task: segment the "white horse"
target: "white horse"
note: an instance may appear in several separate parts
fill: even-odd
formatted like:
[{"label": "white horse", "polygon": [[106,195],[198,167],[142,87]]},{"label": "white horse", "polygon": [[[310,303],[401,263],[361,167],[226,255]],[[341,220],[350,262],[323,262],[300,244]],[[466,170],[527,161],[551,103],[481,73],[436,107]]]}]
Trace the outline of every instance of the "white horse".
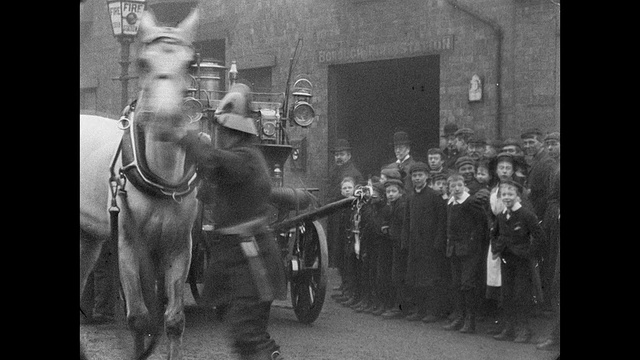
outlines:
[{"label": "white horse", "polygon": [[[121,190],[117,192],[119,273],[126,304],[126,319],[134,337],[134,358],[148,357],[164,325],[168,339],[168,359],[180,359],[182,338],[185,325],[183,295],[191,259],[191,229],[196,217],[195,168],[188,163],[185,150],[174,141],[185,135],[190,125],[189,118],[183,114],[182,107],[188,83],[188,67],[194,57],[193,41],[198,20],[198,10],[194,9],[188,17],[175,27],[158,27],[152,12],[143,13],[138,37],[141,43],[137,60],[140,90],[136,105],[128,121],[118,121],[97,116],[80,116],[80,295],[104,243],[111,237],[109,209],[113,204],[110,183],[110,167],[113,162]],[[121,152],[116,153],[122,138]],[[144,342],[152,335],[147,348]]]}]

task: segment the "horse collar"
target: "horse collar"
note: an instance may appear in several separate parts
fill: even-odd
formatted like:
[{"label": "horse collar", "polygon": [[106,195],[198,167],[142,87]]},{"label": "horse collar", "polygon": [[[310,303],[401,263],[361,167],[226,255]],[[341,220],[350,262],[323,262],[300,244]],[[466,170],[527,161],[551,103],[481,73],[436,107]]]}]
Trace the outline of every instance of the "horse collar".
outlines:
[{"label": "horse collar", "polygon": [[129,181],[134,186],[143,192],[156,197],[170,197],[179,202],[182,197],[188,195],[195,189],[197,182],[196,164],[193,161],[185,166],[186,170],[184,175],[177,185],[168,184],[165,180],[157,176],[148,168],[144,150],[144,140],[141,135],[142,132],[135,122],[135,100],[131,105],[126,108],[123,115],[119,121],[119,126],[124,132],[122,140],[122,167],[120,171]]}]

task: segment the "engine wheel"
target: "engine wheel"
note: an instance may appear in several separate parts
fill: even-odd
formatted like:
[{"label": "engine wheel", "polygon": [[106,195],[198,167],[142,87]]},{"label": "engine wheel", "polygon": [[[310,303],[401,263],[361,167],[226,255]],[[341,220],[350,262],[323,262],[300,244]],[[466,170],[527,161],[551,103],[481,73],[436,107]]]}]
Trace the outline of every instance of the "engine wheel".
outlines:
[{"label": "engine wheel", "polygon": [[295,236],[292,257],[298,261],[292,260],[292,264],[289,263],[291,292],[291,301],[296,316],[300,322],[309,324],[315,321],[320,314],[325,298],[327,281],[328,253],[325,231],[318,221],[309,221],[298,226],[297,231],[291,235]]}]

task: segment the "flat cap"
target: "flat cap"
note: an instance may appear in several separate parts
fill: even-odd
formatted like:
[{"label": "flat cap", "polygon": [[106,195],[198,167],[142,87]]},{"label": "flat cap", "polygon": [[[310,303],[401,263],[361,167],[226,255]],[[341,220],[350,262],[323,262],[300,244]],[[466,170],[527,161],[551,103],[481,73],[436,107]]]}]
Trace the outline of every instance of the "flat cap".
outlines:
[{"label": "flat cap", "polygon": [[475,134],[471,136],[467,142],[470,144],[486,145],[487,143],[486,138],[480,135],[476,134]]},{"label": "flat cap", "polygon": [[522,132],[521,137],[521,139],[525,139],[533,137],[536,135],[540,137],[544,136],[543,135],[543,133],[540,129],[536,128],[529,128]]},{"label": "flat cap", "polygon": [[474,134],[474,131],[472,129],[468,128],[462,128],[458,130],[454,133],[456,135],[454,136],[465,135],[470,135]]},{"label": "flat cap", "polygon": [[455,168],[458,169],[462,166],[465,165],[470,164],[474,166],[475,166],[475,162],[471,157],[465,156],[461,156],[463,157],[458,158],[455,163]]},{"label": "flat cap", "polygon": [[522,148],[521,142],[518,140],[513,138],[509,138],[505,140],[504,140],[502,144],[502,148],[506,147],[507,146],[515,146],[519,148]]},{"label": "flat cap", "polygon": [[404,184],[401,180],[397,179],[388,179],[384,184],[384,186],[385,188],[389,186],[396,186],[400,189],[402,189],[404,188]]},{"label": "flat cap", "polygon": [[384,168],[381,170],[381,174],[385,176],[387,180],[392,179],[401,179],[402,176],[399,170],[396,168],[386,167],[388,168]]},{"label": "flat cap", "polygon": [[427,164],[423,162],[418,161],[411,165],[409,172],[410,174],[414,172],[415,171],[423,171],[427,173],[428,173],[429,168]]},{"label": "flat cap", "polygon": [[560,140],[560,133],[558,132],[551,132],[553,133],[549,133],[544,139],[544,141],[551,140],[561,141]]},{"label": "flat cap", "polygon": [[519,194],[522,194],[524,189],[524,187],[518,182],[514,180],[510,179],[500,180],[500,185],[509,185],[514,186],[517,190]]},{"label": "flat cap", "polygon": [[435,172],[429,174],[430,179],[435,182],[435,181],[440,180],[446,180],[448,176],[448,173],[446,172]]}]

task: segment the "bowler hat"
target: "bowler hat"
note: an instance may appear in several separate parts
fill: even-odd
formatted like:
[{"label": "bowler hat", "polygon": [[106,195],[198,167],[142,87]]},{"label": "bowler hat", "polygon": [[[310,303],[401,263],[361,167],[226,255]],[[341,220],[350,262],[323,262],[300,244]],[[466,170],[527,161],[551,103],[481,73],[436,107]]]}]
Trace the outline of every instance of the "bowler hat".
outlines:
[{"label": "bowler hat", "polygon": [[406,132],[402,131],[398,131],[393,134],[393,144],[396,145],[402,145],[411,144],[411,139],[410,141],[409,136]]},{"label": "bowler hat", "polygon": [[384,184],[385,189],[386,187],[394,185],[398,187],[399,189],[403,189],[404,188],[404,184],[401,180],[397,179],[388,179]]},{"label": "bowler hat", "polygon": [[336,143],[336,145],[332,150],[333,152],[344,151],[349,151],[352,149],[347,139],[338,139]]},{"label": "bowler hat", "polygon": [[551,140],[561,141],[560,140],[560,133],[558,132],[551,132],[553,133],[549,133],[544,139],[544,141]]},{"label": "bowler hat", "polygon": [[536,135],[540,137],[544,136],[543,135],[543,133],[540,129],[536,128],[529,128],[522,132],[521,137],[521,139],[525,139],[534,137]]},{"label": "bowler hat", "polygon": [[410,174],[414,172],[415,171],[423,171],[427,173],[428,173],[429,168],[427,164],[423,162],[418,161],[411,165],[409,172]]},{"label": "bowler hat", "polygon": [[443,137],[447,137],[451,135],[454,135],[458,129],[458,127],[456,124],[452,123],[447,123],[444,127],[443,131],[444,133]]},{"label": "bowler hat", "polygon": [[458,169],[462,166],[465,165],[470,164],[474,166],[475,166],[475,162],[471,157],[465,156],[461,156],[463,157],[458,158],[455,163],[455,168]]}]

